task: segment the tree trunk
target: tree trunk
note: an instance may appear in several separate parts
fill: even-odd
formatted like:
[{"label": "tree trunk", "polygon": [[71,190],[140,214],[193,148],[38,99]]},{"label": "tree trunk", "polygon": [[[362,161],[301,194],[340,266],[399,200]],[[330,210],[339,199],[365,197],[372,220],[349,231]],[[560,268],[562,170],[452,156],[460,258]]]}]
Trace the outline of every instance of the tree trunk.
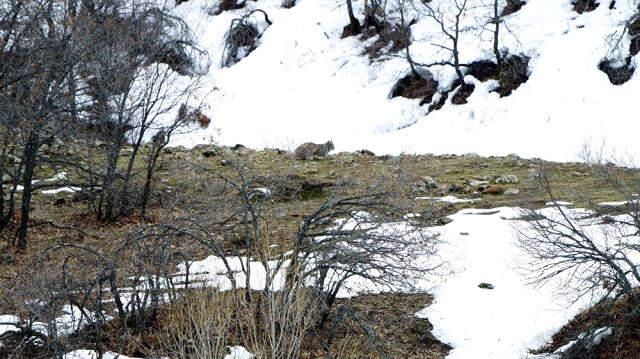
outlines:
[{"label": "tree trunk", "polygon": [[352,4],[352,0],[347,0],[347,6],[350,24],[349,24],[352,34],[356,34],[360,33],[361,29],[361,26],[354,14]]},{"label": "tree trunk", "polygon": [[30,204],[32,197],[32,184],[36,163],[36,158],[39,145],[39,135],[38,131],[34,129],[30,133],[24,148],[24,159],[25,165],[23,177],[23,190],[21,208],[21,218],[18,233],[18,248],[22,250],[26,249],[27,241],[27,234],[30,210]]},{"label": "tree trunk", "polygon": [[498,68],[502,65],[502,58],[500,53],[499,44],[500,19],[498,12],[498,0],[494,0],[493,8],[494,12],[494,20],[493,18],[495,29],[494,28],[493,50],[495,55]]}]

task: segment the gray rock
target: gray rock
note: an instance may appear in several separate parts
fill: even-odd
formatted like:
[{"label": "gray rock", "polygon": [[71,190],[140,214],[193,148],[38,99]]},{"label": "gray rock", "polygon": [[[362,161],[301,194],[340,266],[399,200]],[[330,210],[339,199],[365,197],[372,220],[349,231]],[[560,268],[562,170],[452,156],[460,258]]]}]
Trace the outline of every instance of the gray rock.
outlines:
[{"label": "gray rock", "polygon": [[508,196],[518,195],[520,192],[520,190],[516,188],[510,188],[505,190],[504,195],[510,195]]},{"label": "gray rock", "polygon": [[437,188],[438,187],[438,183],[436,180],[429,176],[424,176],[420,178],[426,188],[429,189]]},{"label": "gray rock", "polygon": [[519,178],[515,175],[506,175],[504,176],[499,176],[494,179],[494,183],[501,184],[514,184],[519,182]]},{"label": "gray rock", "polygon": [[2,179],[2,184],[9,183],[11,181],[11,177],[7,174],[3,174]]},{"label": "gray rock", "polygon": [[487,283],[483,282],[478,285],[478,287],[482,289],[486,289],[491,290],[495,288],[491,283]]},{"label": "gray rock", "polygon": [[489,183],[488,181],[484,180],[483,180],[472,179],[467,182],[470,186],[475,187],[483,186],[484,185],[488,185]]}]

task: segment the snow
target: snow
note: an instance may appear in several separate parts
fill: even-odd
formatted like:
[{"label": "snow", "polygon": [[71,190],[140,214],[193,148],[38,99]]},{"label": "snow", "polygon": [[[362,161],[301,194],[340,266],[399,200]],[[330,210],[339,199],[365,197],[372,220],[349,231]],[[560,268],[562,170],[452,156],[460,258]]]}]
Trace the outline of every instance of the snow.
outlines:
[{"label": "snow", "polygon": [[59,188],[50,190],[44,190],[43,189],[42,194],[47,195],[55,195],[59,193],[66,192],[72,193],[77,192],[81,190],[81,188],[77,187],[63,187]]},{"label": "snow", "polygon": [[602,202],[597,204],[598,206],[605,207],[620,207],[625,206],[629,204],[636,204],[640,203],[640,201],[636,200],[632,200],[634,201],[620,201]]},{"label": "snow", "polygon": [[[594,331],[591,341],[594,345],[599,345],[602,341],[605,338],[613,333],[613,329],[609,327],[603,327]],[[560,359],[562,356],[562,354],[572,347],[577,341],[573,340],[566,344],[556,350],[551,358],[556,358]],[[581,339],[585,338],[586,333],[583,333],[579,335],[580,340]]]},{"label": "snow", "polygon": [[[446,359],[469,358],[526,358],[529,350],[543,345],[557,329],[561,327],[587,305],[586,299],[572,303],[558,291],[555,285],[537,286],[529,285],[526,273],[518,266],[523,260],[521,251],[515,243],[514,222],[511,218],[516,218],[522,213],[516,208],[499,208],[497,212],[464,210],[452,216],[453,221],[442,228],[442,239],[447,244],[442,254],[454,269],[454,274],[443,278],[443,282],[433,292],[435,299],[434,304],[417,314],[430,320],[434,327],[433,334],[440,340],[454,347]],[[492,284],[495,288],[491,290],[479,288],[479,284],[484,282]]]},{"label": "snow", "polygon": [[19,331],[18,327],[17,326],[20,322],[20,318],[16,316],[12,315],[0,315],[0,336],[5,333],[13,331]]},{"label": "snow", "polygon": [[[174,139],[173,145],[192,146],[214,140],[222,144],[240,143],[254,148],[273,147],[288,149],[307,141],[323,142],[332,138],[337,151],[352,151],[366,148],[377,153],[477,153],[481,155],[504,155],[515,152],[524,157],[537,157],[556,160],[575,160],[585,142],[602,143],[621,152],[637,152],[640,147],[635,135],[637,126],[629,117],[629,108],[640,88],[640,77],[636,76],[622,86],[613,86],[596,65],[609,53],[606,38],[615,31],[619,31],[634,10],[634,1],[618,1],[613,10],[604,2],[593,12],[581,14],[574,13],[569,0],[531,0],[518,12],[503,19],[510,31],[502,30],[502,45],[512,53],[523,53],[530,57],[531,78],[510,96],[503,98],[489,91],[496,83],[478,83],[467,105],[456,106],[449,103],[441,110],[425,116],[427,106],[420,108],[417,100],[387,98],[395,82],[410,70],[404,60],[396,57],[372,62],[362,54],[366,44],[354,37],[340,39],[343,26],[348,24],[344,2],[339,0],[299,0],[292,9],[280,8],[281,0],[248,1],[247,9],[228,11],[216,16],[208,15],[206,9],[211,3],[205,0],[190,0],[176,7],[174,13],[184,18],[193,29],[202,46],[208,50],[212,66],[202,82],[202,94],[212,126]],[[223,38],[231,20],[257,7],[266,10],[273,22],[265,31],[256,50],[231,68],[220,68]],[[423,17],[412,28],[413,35],[412,54],[417,61],[426,62],[447,59],[448,55],[430,43],[441,38],[437,25]],[[491,34],[486,30],[479,38],[476,32],[465,34],[461,40],[462,62],[491,58]],[[434,67],[432,73],[443,84],[452,81],[452,68]],[[485,17],[490,9],[482,8],[468,12]],[[356,13],[361,14],[361,4],[356,1]],[[263,20],[255,19],[264,28]],[[467,76],[469,82],[477,81]],[[444,3],[450,0],[434,0]]]},{"label": "snow", "polygon": [[[569,283],[556,279],[544,285],[531,285],[526,263],[532,259],[516,244],[516,230],[527,230],[527,222],[516,220],[522,216],[522,209],[505,207],[490,209],[465,209],[449,217],[454,221],[442,226],[432,227],[430,231],[439,233],[442,244],[437,261],[445,261],[448,272],[415,279],[417,288],[429,291],[434,297],[434,303],[415,315],[428,318],[433,325],[433,336],[453,347],[446,359],[471,358],[530,358],[529,349],[537,348],[548,342],[553,334],[597,298],[573,298],[564,290]],[[227,275],[227,269],[222,259],[212,256],[203,260],[188,263],[191,286],[208,286],[223,290],[231,290],[232,284]],[[268,271],[261,262],[250,261],[251,274],[248,282],[252,289],[264,289],[267,272],[271,276],[274,290],[281,289],[285,278],[282,271],[276,271],[276,262],[268,262]],[[56,321],[59,334],[69,334],[84,324],[78,309],[71,306],[64,306],[63,313]],[[339,297],[349,297],[364,293],[384,292],[390,288],[379,288],[362,278],[349,278]],[[594,236],[601,231],[606,232],[606,228],[594,218],[583,216],[589,212],[582,209],[565,209],[585,224],[590,236]],[[244,288],[246,277],[241,268],[247,267],[246,258],[228,257],[228,264],[239,287]],[[224,359],[250,359],[255,357],[242,346],[229,347],[229,354]],[[90,359],[96,354],[86,349],[67,354],[66,359]],[[411,260],[433,266],[433,258],[418,255]],[[20,320],[14,316],[0,316],[0,322],[9,325]],[[400,224],[391,223],[375,230],[398,230]],[[545,215],[558,215],[558,209],[550,207],[543,210]],[[46,325],[34,322],[34,328],[46,334]],[[596,334],[596,341],[610,334],[610,330],[604,330]],[[178,273],[186,273],[186,263],[178,267]],[[480,288],[479,283],[489,283],[493,289]],[[351,220],[336,223],[348,228]],[[361,218],[367,218],[368,213],[353,214]],[[283,268],[288,265],[286,258],[292,254],[286,252]],[[0,325],[0,332],[13,329]]]},{"label": "snow", "polygon": [[544,205],[549,206],[564,206],[562,207],[572,206],[573,204],[572,202],[562,201],[557,201],[553,202],[548,202]]},{"label": "snow", "polygon": [[[76,350],[68,353],[64,355],[63,359],[98,359],[99,357],[95,351],[91,350],[86,350],[82,349],[80,350]],[[126,356],[112,352],[106,352],[103,356],[104,359],[139,359],[135,358]]]},{"label": "snow", "polygon": [[417,197],[416,200],[430,200],[438,202],[450,203],[454,204],[461,203],[469,203],[481,201],[481,199],[472,199],[458,198],[454,196],[446,196],[442,197]]},{"label": "snow", "polygon": [[254,359],[257,357],[256,356],[245,349],[244,347],[240,346],[234,346],[228,348],[230,353],[226,355],[224,359]]}]

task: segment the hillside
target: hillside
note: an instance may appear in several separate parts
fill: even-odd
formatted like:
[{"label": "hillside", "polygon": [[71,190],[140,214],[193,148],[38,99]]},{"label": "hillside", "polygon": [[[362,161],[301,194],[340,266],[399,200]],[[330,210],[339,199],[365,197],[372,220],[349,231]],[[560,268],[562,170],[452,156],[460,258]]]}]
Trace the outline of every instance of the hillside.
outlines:
[{"label": "hillside", "polygon": [[[323,142],[332,138],[338,149],[353,151],[366,148],[378,153],[478,153],[484,155],[504,155],[515,152],[521,156],[574,161],[585,142],[627,154],[638,150],[633,131],[619,130],[635,128],[629,109],[640,84],[636,75],[623,85],[613,85],[598,67],[603,59],[619,60],[629,55],[631,36],[624,30],[637,5],[631,1],[601,1],[593,11],[577,12],[570,0],[529,0],[519,11],[501,18],[500,47],[504,54],[529,56],[529,79],[510,95],[502,98],[489,90],[495,87],[495,81],[480,82],[471,75],[464,80],[477,86],[465,105],[451,105],[451,95],[443,109],[427,114],[429,105],[420,106],[420,99],[389,98],[396,82],[411,71],[402,51],[370,58],[365,50],[379,39],[377,34],[342,37],[343,29],[349,22],[345,3],[333,0],[299,0],[293,8],[282,8],[279,0],[246,1],[246,8],[211,15],[217,7],[217,1],[189,0],[176,7],[174,13],[188,21],[203,47],[209,52],[211,66],[202,83],[202,95],[206,94],[207,113],[213,121],[210,129],[196,132],[177,140],[176,144],[193,145],[214,138],[224,144],[242,143],[253,148],[274,147],[293,149],[296,144],[308,141]],[[230,68],[221,68],[225,34],[233,20],[253,9],[265,10],[273,24],[269,26],[256,14],[252,19],[263,32],[254,51]],[[490,4],[470,1],[464,16],[471,30],[460,35],[460,62],[467,63],[482,60],[493,61],[491,29],[481,24],[492,16]],[[418,8],[405,16],[416,21],[411,27],[411,54],[416,62],[428,63],[451,59],[451,53],[433,45],[448,45],[436,23]],[[447,89],[456,78],[452,66],[432,66],[430,70],[441,91]],[[397,3],[387,4],[387,21],[393,26],[399,22]],[[356,0],[354,12],[361,17],[363,3]],[[615,35],[621,36],[621,45],[614,46]]]},{"label": "hillside", "polygon": [[634,122],[634,98],[640,91],[635,59],[640,51],[640,0],[11,0],[0,3],[0,359],[357,359],[423,358],[452,359],[609,359],[640,357],[640,171],[634,157],[640,149]]}]

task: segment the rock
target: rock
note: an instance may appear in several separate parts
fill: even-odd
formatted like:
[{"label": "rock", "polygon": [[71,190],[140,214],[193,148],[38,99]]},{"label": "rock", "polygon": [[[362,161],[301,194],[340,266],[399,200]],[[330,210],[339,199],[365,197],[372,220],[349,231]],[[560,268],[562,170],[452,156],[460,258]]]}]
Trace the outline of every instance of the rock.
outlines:
[{"label": "rock", "polygon": [[477,187],[485,185],[488,185],[489,183],[488,181],[484,180],[471,179],[466,182],[472,187]]},{"label": "rock", "polygon": [[495,288],[493,284],[483,282],[478,285],[478,287],[482,289],[486,289],[491,290]]},{"label": "rock", "polygon": [[519,182],[519,178],[515,175],[507,175],[505,176],[499,176],[494,179],[494,183],[499,184],[514,184]]},{"label": "rock", "polygon": [[450,193],[458,193],[464,190],[464,186],[461,186],[463,185],[452,183],[454,184],[451,184],[447,185],[447,191]]},{"label": "rock", "polygon": [[222,153],[221,152],[218,148],[212,147],[208,149],[203,151],[202,154],[205,158],[208,158],[218,156]]},{"label": "rock", "polygon": [[375,156],[375,153],[366,149],[361,149],[363,150],[356,151],[356,154],[358,154],[362,156]]},{"label": "rock", "polygon": [[493,185],[488,187],[483,190],[483,193],[487,194],[498,195],[502,194],[505,192],[505,188],[503,186],[499,185]]},{"label": "rock", "polygon": [[229,161],[225,159],[223,159],[220,161],[220,165],[223,166],[227,166],[229,163]]},{"label": "rock", "polygon": [[444,217],[437,219],[435,222],[436,225],[445,225],[450,223],[454,221],[453,220],[447,217]]},{"label": "rock", "polygon": [[520,190],[516,188],[510,188],[506,190],[505,189],[504,195],[518,195],[520,192]]},{"label": "rock", "polygon": [[431,189],[436,188],[438,187],[438,183],[436,180],[429,176],[423,176],[425,177],[421,177],[421,180],[424,185],[427,189]]},{"label": "rock", "polygon": [[423,192],[428,192],[434,189],[439,189],[443,193],[447,191],[448,187],[445,185],[441,188],[436,180],[429,176],[420,177],[420,181],[413,183],[413,191],[418,193]]},{"label": "rock", "polygon": [[242,149],[246,149],[247,148],[243,145],[241,144],[237,144],[235,145],[230,149],[233,151],[237,151]]},{"label": "rock", "polygon": [[7,174],[3,174],[2,179],[2,184],[5,184],[11,182],[11,176],[10,176]]}]

